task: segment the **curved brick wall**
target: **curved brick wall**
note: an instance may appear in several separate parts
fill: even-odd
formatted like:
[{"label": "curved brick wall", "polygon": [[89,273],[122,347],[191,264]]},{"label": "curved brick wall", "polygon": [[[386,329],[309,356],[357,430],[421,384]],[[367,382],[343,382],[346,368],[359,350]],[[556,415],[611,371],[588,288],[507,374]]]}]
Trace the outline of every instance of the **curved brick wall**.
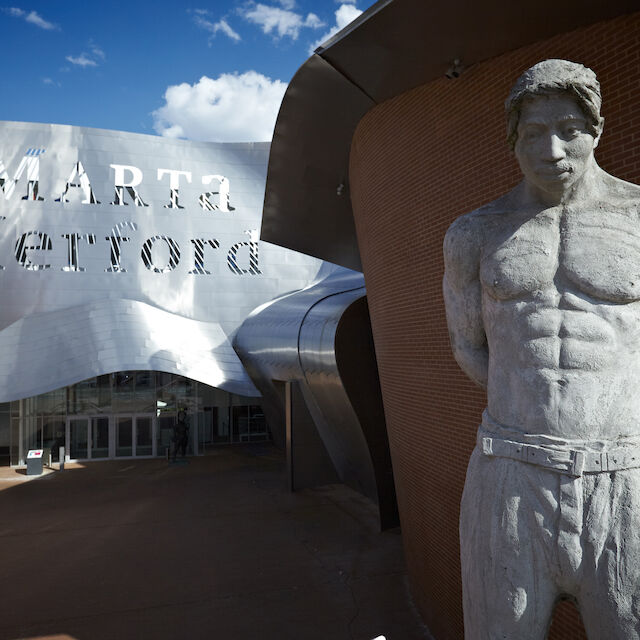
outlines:
[{"label": "curved brick wall", "polygon": [[[521,177],[506,144],[502,104],[513,81],[524,69],[545,58],[556,57],[582,62],[596,71],[603,88],[605,131],[596,157],[604,169],[617,176],[640,184],[640,13],[558,36],[471,67],[458,80],[437,80],[376,106],[360,122],[352,143],[350,180],[352,199],[369,300],[406,551],[414,598],[437,640],[458,640],[463,637],[461,611],[458,548],[458,509],[468,457],[474,444],[475,430],[486,398],[460,371],[450,353],[441,292],[443,235],[453,219],[510,190]],[[556,610],[550,638],[568,640],[586,638],[574,606],[564,602]]]}]

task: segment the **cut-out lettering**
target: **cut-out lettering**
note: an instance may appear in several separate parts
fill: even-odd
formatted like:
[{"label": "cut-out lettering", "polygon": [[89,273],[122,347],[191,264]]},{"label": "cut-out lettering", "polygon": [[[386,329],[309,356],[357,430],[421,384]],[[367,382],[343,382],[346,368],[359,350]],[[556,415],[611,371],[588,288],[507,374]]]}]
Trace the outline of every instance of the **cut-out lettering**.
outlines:
[{"label": "cut-out lettering", "polygon": [[104,272],[112,272],[125,273],[126,269],[121,264],[121,244],[130,240],[129,236],[123,236],[121,232],[125,229],[137,230],[137,226],[134,222],[128,221],[124,221],[124,222],[116,224],[111,231],[110,235],[105,238],[110,244],[110,267],[106,268]]},{"label": "cut-out lettering", "polygon": [[169,174],[170,178],[170,203],[164,206],[164,208],[173,208],[184,209],[184,207],[179,205],[179,186],[180,176],[184,175],[188,183],[191,183],[192,175],[190,171],[182,171],[167,169],[161,169],[159,168],[157,172],[157,179],[161,180],[165,174]]},{"label": "cut-out lettering", "polygon": [[27,194],[21,198],[24,200],[33,200],[42,201],[45,199],[38,195],[39,185],[39,156],[44,153],[46,149],[34,148],[29,148],[18,166],[13,179],[10,179],[4,163],[0,159],[0,187],[4,194],[6,200],[9,200],[15,191],[18,182],[26,170],[27,186]]},{"label": "cut-out lettering", "polygon": [[74,166],[66,183],[65,189],[61,196],[54,201],[68,204],[69,200],[65,198],[69,193],[71,188],[80,188],[85,198],[80,202],[83,204],[100,204],[100,201],[97,200],[94,194],[88,177],[81,162],[79,160]]},{"label": "cut-out lettering", "polygon": [[[178,243],[171,238],[164,235],[156,235],[146,240],[141,251],[141,257],[146,268],[156,273],[165,273],[173,270],[179,264],[180,258],[180,251]],[[159,267],[154,264],[153,255],[153,246],[158,239],[164,241],[169,249],[169,256],[167,264],[163,267]]]},{"label": "cut-out lettering", "polygon": [[[247,230],[243,232],[249,236],[249,241],[235,243],[230,249],[227,255],[227,264],[230,270],[238,275],[247,274],[257,275],[262,273],[259,268],[258,237],[258,230]],[[248,247],[248,268],[244,268],[239,265],[238,258],[238,252],[243,247]]]},{"label": "cut-out lettering", "polygon": [[28,254],[29,251],[50,251],[52,248],[52,243],[50,237],[46,233],[35,230],[23,233],[16,242],[15,249],[16,262],[26,269],[34,271],[47,270],[51,268],[51,264],[37,264],[33,262]]},{"label": "cut-out lettering", "polygon": [[80,240],[86,240],[87,244],[92,245],[96,244],[96,235],[89,233],[85,234],[73,233],[68,234],[62,234],[61,237],[67,240],[67,265],[62,267],[62,271],[84,272],[85,268],[79,265],[79,251],[78,244]]},{"label": "cut-out lettering", "polygon": [[[125,193],[128,193],[136,206],[148,207],[148,204],[143,201],[136,189],[143,179],[143,173],[137,166],[112,164],[109,167],[114,169],[114,182],[115,194],[114,201],[109,204],[127,207],[128,203],[125,200]],[[125,172],[129,172],[131,176],[130,180],[125,180]]]},{"label": "cut-out lettering", "polygon": [[226,177],[219,175],[206,175],[202,177],[202,185],[210,185],[212,181],[217,180],[219,184],[218,191],[213,191],[202,193],[199,197],[199,202],[203,210],[217,210],[225,212],[229,212],[236,209],[230,205],[230,188],[229,181]]},{"label": "cut-out lettering", "polygon": [[208,245],[215,249],[219,248],[219,242],[213,238],[208,240],[201,238],[197,238],[190,241],[194,246],[194,268],[188,272],[189,274],[202,275],[209,275],[211,272],[205,269],[204,249]]}]

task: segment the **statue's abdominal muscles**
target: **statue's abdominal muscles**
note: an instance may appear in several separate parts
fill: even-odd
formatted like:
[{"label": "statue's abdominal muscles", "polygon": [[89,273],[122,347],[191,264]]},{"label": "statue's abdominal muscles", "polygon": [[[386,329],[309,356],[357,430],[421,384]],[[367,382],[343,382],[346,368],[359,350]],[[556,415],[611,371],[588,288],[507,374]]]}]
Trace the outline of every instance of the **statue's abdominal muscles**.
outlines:
[{"label": "statue's abdominal muscles", "polygon": [[[495,419],[524,432],[545,433],[567,438],[595,437],[608,438],[640,434],[640,288],[640,242],[635,247],[634,236],[621,245],[617,230],[628,220],[617,215],[595,228],[583,224],[579,234],[566,211],[563,217],[543,216],[519,226],[517,231],[486,249],[481,264],[484,321],[489,349],[489,410]],[[582,222],[588,222],[589,214],[585,214]]]}]

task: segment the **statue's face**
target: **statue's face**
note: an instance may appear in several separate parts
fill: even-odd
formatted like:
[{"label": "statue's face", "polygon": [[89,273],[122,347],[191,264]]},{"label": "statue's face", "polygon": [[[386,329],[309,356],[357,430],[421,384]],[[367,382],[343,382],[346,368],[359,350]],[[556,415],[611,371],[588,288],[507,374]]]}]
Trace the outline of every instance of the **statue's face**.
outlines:
[{"label": "statue's face", "polygon": [[566,93],[526,97],[520,115],[515,153],[526,181],[536,190],[553,198],[560,198],[571,190],[593,161],[593,151],[598,141],[587,130],[585,116],[575,99]]}]

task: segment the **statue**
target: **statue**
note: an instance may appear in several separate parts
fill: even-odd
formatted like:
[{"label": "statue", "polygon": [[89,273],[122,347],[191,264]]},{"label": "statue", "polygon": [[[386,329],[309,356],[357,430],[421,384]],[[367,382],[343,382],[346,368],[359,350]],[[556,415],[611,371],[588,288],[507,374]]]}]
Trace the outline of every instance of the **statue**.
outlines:
[{"label": "statue", "polygon": [[564,60],[546,60],[530,68],[518,79],[507,100],[508,138],[524,177],[510,193],[454,221],[444,241],[445,271],[443,289],[452,348],[458,364],[473,381],[487,389],[488,402],[469,465],[461,507],[460,534],[466,640],[539,640],[546,637],[556,601],[569,598],[578,605],[589,639],[618,640],[640,639],[640,187],[606,174],[593,157],[602,131],[600,86],[592,70]]}]

